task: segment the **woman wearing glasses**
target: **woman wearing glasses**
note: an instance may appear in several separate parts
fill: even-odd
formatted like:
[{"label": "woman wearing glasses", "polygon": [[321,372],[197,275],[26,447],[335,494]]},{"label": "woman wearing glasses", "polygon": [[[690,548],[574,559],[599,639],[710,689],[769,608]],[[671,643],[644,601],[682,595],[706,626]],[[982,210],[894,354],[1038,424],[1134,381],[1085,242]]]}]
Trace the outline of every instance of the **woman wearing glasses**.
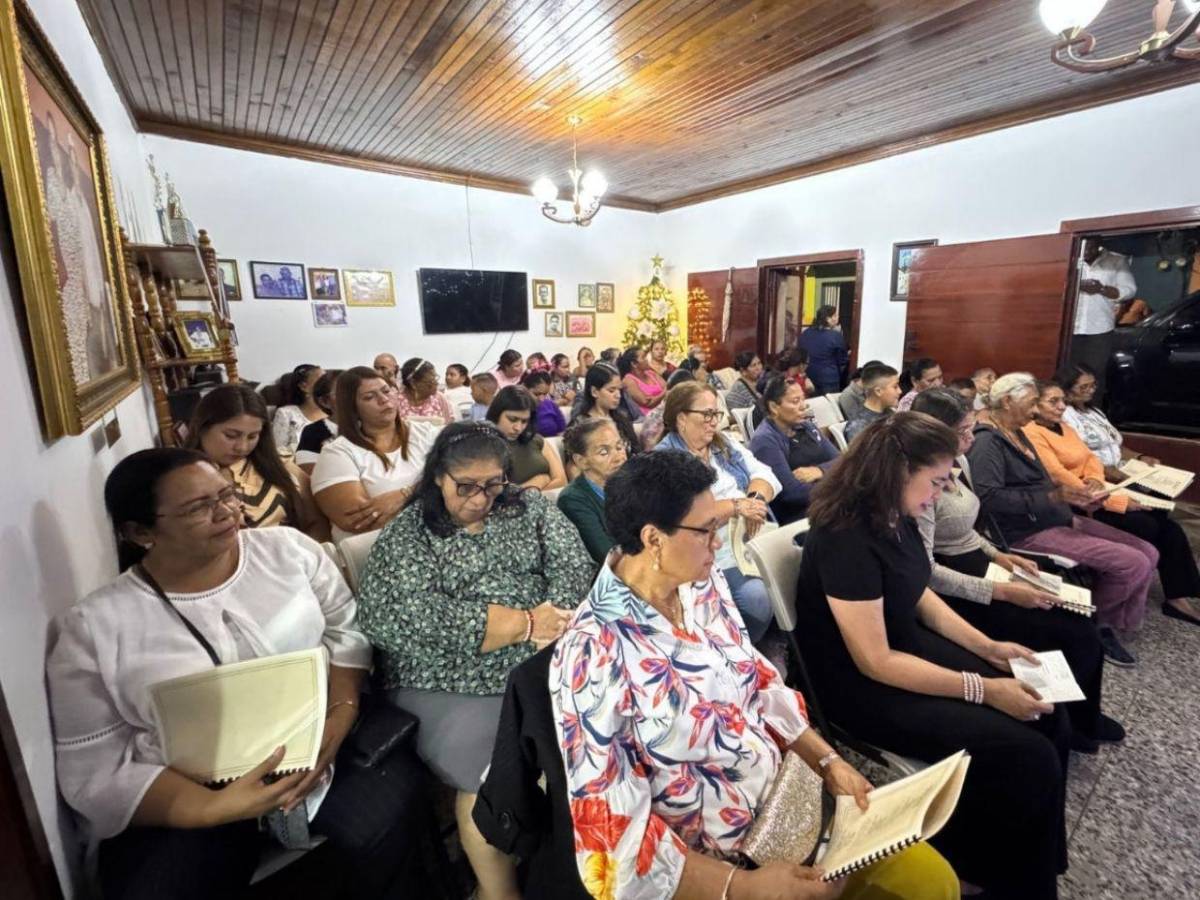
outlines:
[{"label": "woman wearing glasses", "polygon": [[564,435],[563,444],[566,455],[580,473],[557,497],[557,506],[577,528],[590,555],[595,562],[602,563],[614,543],[605,523],[605,483],[625,463],[629,450],[611,420],[592,418],[581,418],[572,423]]},{"label": "woman wearing glasses", "polygon": [[416,749],[438,777],[458,791],[456,813],[461,840],[486,899],[517,896],[513,862],[482,839],[470,815],[484,770],[490,761],[508,671],[558,637],[591,583],[594,567],[574,527],[538,491],[522,491],[511,483],[510,445],[493,426],[482,423],[455,423],[444,429],[436,439],[411,503],[381,534],[368,559],[359,593],[362,629],[381,652],[378,667],[390,700],[420,718]]},{"label": "woman wearing glasses", "polygon": [[766,520],[769,504],[782,486],[773,472],[742,447],[719,434],[720,411],[716,391],[703,382],[683,382],[670,390],[664,403],[663,436],[655,450],[683,450],[704,461],[717,475],[711,491],[718,502],[720,546],[716,550],[716,567],[723,571],[735,603],[741,614],[752,641],[757,643],[765,634],[772,620],[771,603],[761,578],[744,576],[737,565],[729,539],[729,522],[736,517],[744,520],[746,537],[752,537]]},{"label": "woman wearing glasses", "polygon": [[[163,447],[134,453],[115,466],[105,485],[105,504],[117,532],[120,575],[62,615],[46,663],[55,734],[58,783],[64,799],[83,817],[92,843],[98,842],[101,895],[124,898],[190,898],[242,896],[263,848],[256,819],[276,808],[305,806],[312,834],[325,835],[337,854],[348,896],[382,897],[406,875],[427,805],[420,764],[404,751],[389,757],[387,771],[358,767],[339,751],[356,720],[360,687],[371,662],[371,647],[356,626],[356,603],[335,565],[316,543],[294,528],[240,529],[241,507],[237,492],[199,451]],[[281,747],[254,770],[219,790],[211,790],[167,766],[158,738],[150,688],[158,682],[221,664],[323,646],[331,660],[322,752],[314,769],[263,783],[283,756]]]}]

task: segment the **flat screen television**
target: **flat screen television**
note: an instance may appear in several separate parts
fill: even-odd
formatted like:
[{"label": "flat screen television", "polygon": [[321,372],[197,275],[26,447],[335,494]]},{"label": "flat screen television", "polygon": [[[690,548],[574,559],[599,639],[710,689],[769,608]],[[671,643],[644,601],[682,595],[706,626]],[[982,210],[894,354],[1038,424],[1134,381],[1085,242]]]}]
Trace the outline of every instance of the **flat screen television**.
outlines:
[{"label": "flat screen television", "polygon": [[422,268],[418,271],[424,333],[436,334],[528,331],[529,325],[527,274],[523,272],[511,272]]}]

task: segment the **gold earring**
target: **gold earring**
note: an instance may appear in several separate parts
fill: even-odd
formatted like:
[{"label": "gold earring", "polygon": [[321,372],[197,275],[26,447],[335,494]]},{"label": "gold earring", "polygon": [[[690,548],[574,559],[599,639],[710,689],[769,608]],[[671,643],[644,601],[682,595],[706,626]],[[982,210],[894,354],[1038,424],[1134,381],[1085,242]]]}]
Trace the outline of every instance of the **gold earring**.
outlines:
[{"label": "gold earring", "polygon": [[656,573],[661,570],[661,550],[657,550],[655,556],[653,564],[653,569]]}]

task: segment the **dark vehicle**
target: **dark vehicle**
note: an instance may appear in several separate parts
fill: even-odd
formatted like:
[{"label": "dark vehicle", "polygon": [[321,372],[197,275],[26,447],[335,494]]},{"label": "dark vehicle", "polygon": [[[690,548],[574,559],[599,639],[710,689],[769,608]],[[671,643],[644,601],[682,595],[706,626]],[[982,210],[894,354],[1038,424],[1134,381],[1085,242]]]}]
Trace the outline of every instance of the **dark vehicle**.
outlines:
[{"label": "dark vehicle", "polygon": [[1200,294],[1199,290],[1174,306],[1150,316],[1135,326],[1116,329],[1113,349],[1108,368],[1108,413],[1113,423],[1125,429],[1188,437],[1200,436]]}]

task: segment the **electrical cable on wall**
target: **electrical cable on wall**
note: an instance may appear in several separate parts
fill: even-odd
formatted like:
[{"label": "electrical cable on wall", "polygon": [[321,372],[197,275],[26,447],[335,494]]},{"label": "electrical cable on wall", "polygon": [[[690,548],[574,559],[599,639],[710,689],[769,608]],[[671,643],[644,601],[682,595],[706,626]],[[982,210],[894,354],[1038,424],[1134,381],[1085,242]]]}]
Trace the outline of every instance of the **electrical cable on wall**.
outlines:
[{"label": "electrical cable on wall", "polygon": [[[469,175],[464,181],[464,186],[466,213],[466,227],[470,267],[473,271],[475,267],[471,224],[471,210],[469,196]],[[497,331],[479,358],[469,369],[470,373],[475,373],[479,365],[487,356],[496,342],[501,332]],[[515,335],[515,331],[511,332],[504,349],[509,348]]]}]

